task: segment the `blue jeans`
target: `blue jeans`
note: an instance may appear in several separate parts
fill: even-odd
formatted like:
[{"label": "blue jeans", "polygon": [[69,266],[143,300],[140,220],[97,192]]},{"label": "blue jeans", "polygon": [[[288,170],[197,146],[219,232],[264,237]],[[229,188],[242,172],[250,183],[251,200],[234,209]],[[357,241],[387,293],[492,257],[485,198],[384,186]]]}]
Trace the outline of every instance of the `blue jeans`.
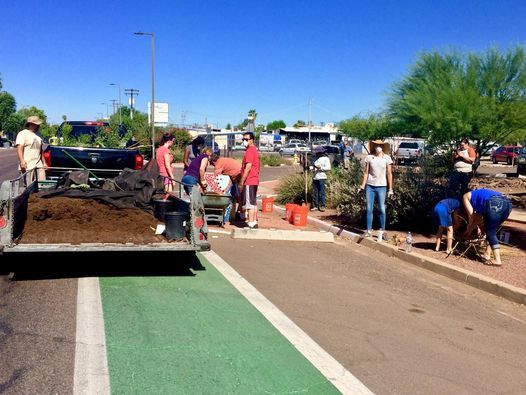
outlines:
[{"label": "blue jeans", "polygon": [[325,207],[326,187],[326,179],[320,179],[318,180],[313,180],[313,203],[315,207]]},{"label": "blue jeans", "polygon": [[191,192],[193,185],[197,185],[198,183],[198,181],[196,177],[189,175],[184,175],[181,180],[181,182],[184,186],[185,191],[189,196],[191,193]]},{"label": "blue jeans", "polygon": [[486,234],[487,240],[492,249],[496,249],[500,248],[499,240],[496,235],[497,231],[500,226],[508,217],[512,209],[512,205],[508,198],[504,196],[493,196],[485,202],[484,209],[484,224],[486,228]]},{"label": "blue jeans", "polygon": [[368,231],[372,230],[373,216],[373,212],[374,208],[375,198],[378,198],[378,205],[380,212],[380,218],[381,230],[385,230],[386,216],[385,198],[386,198],[387,186],[375,186],[367,185],[365,190],[366,194],[367,222],[367,229]]}]

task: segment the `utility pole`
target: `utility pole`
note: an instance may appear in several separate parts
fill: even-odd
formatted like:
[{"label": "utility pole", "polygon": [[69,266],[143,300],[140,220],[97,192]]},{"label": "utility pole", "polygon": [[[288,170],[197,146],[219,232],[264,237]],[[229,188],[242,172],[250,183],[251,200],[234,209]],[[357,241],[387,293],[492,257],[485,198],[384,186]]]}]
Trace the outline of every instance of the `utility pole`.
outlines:
[{"label": "utility pole", "polygon": [[185,127],[186,119],[186,110],[184,111],[182,111],[181,115],[181,119],[183,128]]},{"label": "utility pole", "polygon": [[122,123],[122,118],[121,109],[122,105],[121,100],[121,85],[117,83],[111,83],[108,85],[113,86],[118,86],[119,98],[119,102],[118,106],[119,112],[119,125],[123,124]]},{"label": "utility pole", "polygon": [[139,90],[132,88],[128,89],[125,89],[125,95],[130,96],[130,118],[133,119],[134,101],[134,96],[138,96],[139,94]]},{"label": "utility pole", "polygon": [[115,103],[119,102],[115,99],[111,99],[110,102],[111,100],[113,110],[112,115],[115,115],[116,111],[116,108],[117,104]]}]

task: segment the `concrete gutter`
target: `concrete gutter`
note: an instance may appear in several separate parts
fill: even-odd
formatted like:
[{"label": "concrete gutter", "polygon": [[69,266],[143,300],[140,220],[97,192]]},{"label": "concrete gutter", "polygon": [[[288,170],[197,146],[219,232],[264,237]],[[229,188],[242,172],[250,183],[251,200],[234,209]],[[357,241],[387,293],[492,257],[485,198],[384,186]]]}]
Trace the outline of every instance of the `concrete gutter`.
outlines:
[{"label": "concrete gutter", "polygon": [[[373,240],[364,238],[359,234],[345,230],[342,228],[308,216],[308,223],[321,229],[341,237],[347,238],[358,244],[363,245],[383,253],[390,257],[395,257],[409,263],[466,284],[479,289],[504,298],[513,302],[526,305],[526,289],[519,288],[480,274],[469,271],[430,257],[414,252],[408,253],[395,246],[385,243],[380,243]],[[279,212],[285,213],[285,208],[274,205],[274,209]]]},{"label": "concrete gutter", "polygon": [[269,240],[291,241],[312,242],[334,242],[334,234],[330,232],[320,231],[289,230],[265,229],[234,228],[231,233],[231,237],[235,239],[246,239]]}]

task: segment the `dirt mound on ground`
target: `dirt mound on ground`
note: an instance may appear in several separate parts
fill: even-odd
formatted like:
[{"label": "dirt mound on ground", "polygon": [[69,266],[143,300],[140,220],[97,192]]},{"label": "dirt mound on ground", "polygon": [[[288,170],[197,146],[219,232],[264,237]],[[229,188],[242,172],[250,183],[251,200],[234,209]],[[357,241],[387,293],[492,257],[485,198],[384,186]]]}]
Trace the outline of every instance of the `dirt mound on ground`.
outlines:
[{"label": "dirt mound on ground", "polygon": [[474,177],[470,183],[470,187],[477,188],[487,188],[497,190],[504,193],[515,193],[526,192],[526,179],[514,178],[483,177]]},{"label": "dirt mound on ground", "polygon": [[143,244],[167,241],[163,236],[156,236],[154,230],[158,222],[153,216],[139,209],[119,209],[112,206],[102,204],[94,200],[59,197],[46,199],[34,195],[30,197],[28,208],[28,214],[21,241],[23,243],[69,243],[73,244],[88,243],[128,243]]}]

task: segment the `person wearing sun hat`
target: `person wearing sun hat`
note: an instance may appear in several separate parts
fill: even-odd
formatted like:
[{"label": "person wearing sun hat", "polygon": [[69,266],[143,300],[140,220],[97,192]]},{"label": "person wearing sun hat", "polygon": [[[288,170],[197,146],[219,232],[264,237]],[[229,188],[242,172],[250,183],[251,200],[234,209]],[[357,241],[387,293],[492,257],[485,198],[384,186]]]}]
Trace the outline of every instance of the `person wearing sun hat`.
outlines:
[{"label": "person wearing sun hat", "polygon": [[[19,164],[19,169],[22,174],[29,172],[26,178],[26,183],[29,184],[35,180],[35,172],[38,180],[45,180],[46,178],[45,170],[47,167],[42,158],[42,139],[37,133],[40,126],[43,122],[38,116],[29,116],[25,124],[25,128],[17,134],[15,145],[16,145]],[[36,169],[36,171],[31,170]]]},{"label": "person wearing sun hat", "polygon": [[378,240],[385,240],[386,211],[385,206],[386,195],[389,197],[393,195],[392,159],[389,155],[390,151],[390,144],[381,140],[374,140],[369,142],[369,154],[365,159],[365,168],[360,190],[365,190],[366,194],[366,222],[367,228],[365,236],[369,238],[372,234],[373,213],[375,200],[378,199],[378,205],[380,212],[380,229],[378,233]]}]

